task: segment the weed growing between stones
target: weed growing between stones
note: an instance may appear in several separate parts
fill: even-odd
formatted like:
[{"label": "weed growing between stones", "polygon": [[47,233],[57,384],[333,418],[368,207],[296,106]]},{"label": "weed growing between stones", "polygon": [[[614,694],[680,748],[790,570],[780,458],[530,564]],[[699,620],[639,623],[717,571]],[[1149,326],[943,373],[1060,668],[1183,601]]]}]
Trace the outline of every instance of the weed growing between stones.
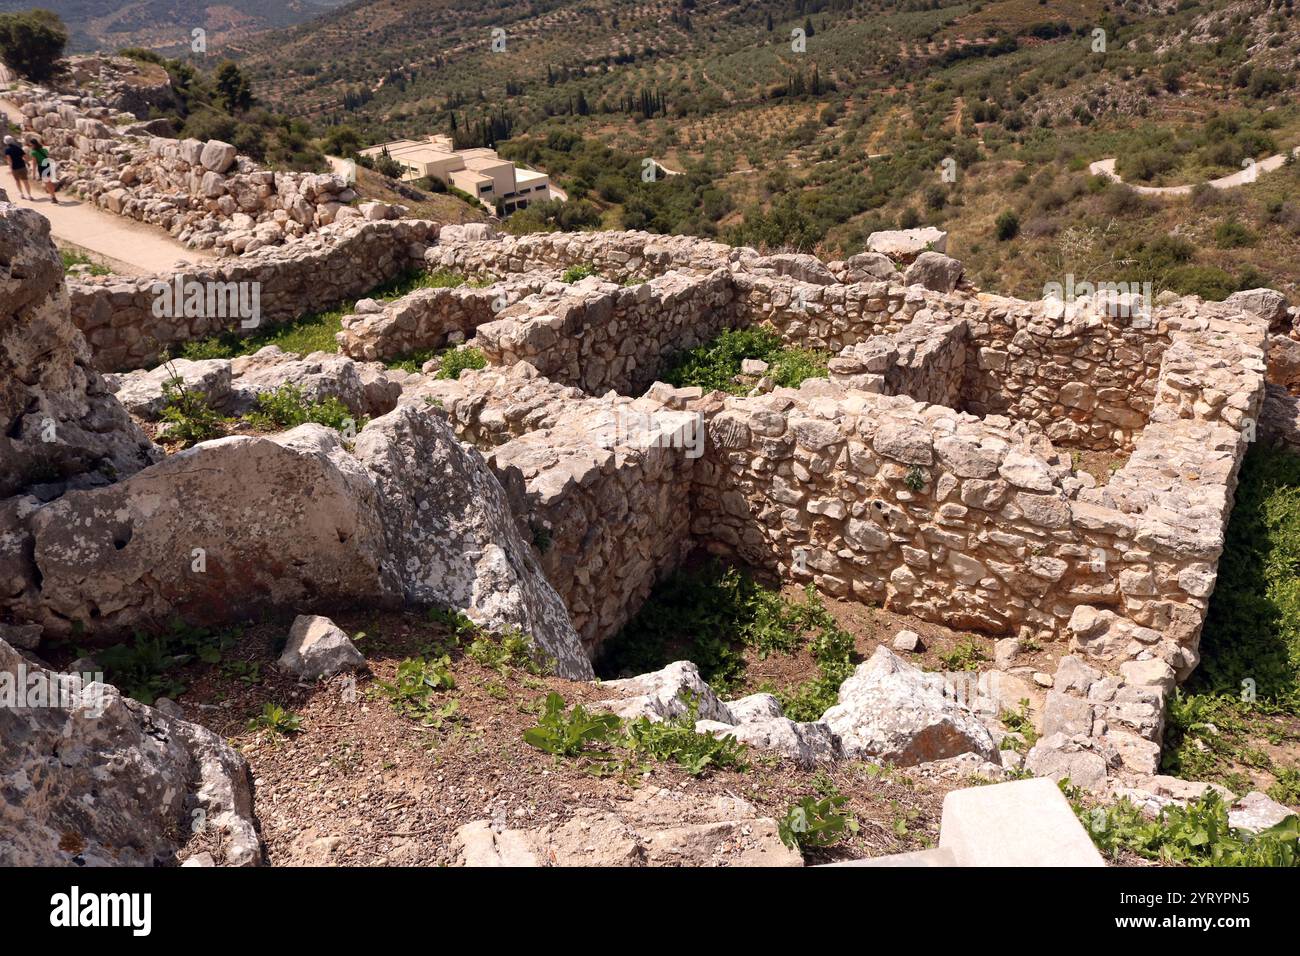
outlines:
[{"label": "weed growing between stones", "polygon": [[778,821],[778,831],[781,839],[788,846],[802,850],[810,848],[824,848],[838,843],[846,833],[856,833],[859,825],[856,819],[841,812],[848,799],[837,791],[819,798],[811,796],[805,797],[790,807],[783,818]]},{"label": "weed growing between stones", "polygon": [[747,394],[753,386],[735,381],[741,373],[743,360],[751,359],[768,362],[770,375],[778,387],[798,387],[805,379],[826,377],[830,353],[784,346],[780,337],[774,331],[764,328],[743,328],[724,331],[709,343],[679,354],[671,360],[662,375],[663,380],[676,387],[700,386],[706,391],[720,390],[733,394]]},{"label": "weed growing between stones", "polygon": [[318,423],[345,433],[350,430],[353,434],[364,427],[366,420],[356,421],[351,412],[337,397],[329,396],[318,402],[307,400],[298,386],[284,385],[274,391],[260,393],[257,397],[258,409],[247,416],[247,420],[256,427],[268,430],[278,430],[292,428],[305,423]]},{"label": "weed growing between stones", "polygon": [[1256,788],[1243,768],[1272,774],[1277,781],[1268,794],[1284,802],[1296,802],[1294,784],[1300,769],[1276,764],[1263,745],[1300,741],[1300,581],[1295,572],[1300,563],[1300,456],[1257,445],[1244,462],[1219,573],[1200,646],[1202,661],[1193,676],[1169,701],[1162,770],[1189,779],[1217,781],[1240,793]]},{"label": "weed growing between stones", "polygon": [[444,353],[438,373],[435,377],[439,379],[458,379],[461,372],[466,369],[481,369],[487,367],[487,359],[481,350],[473,347],[463,347]]},{"label": "weed growing between stones", "polygon": [[760,687],[778,697],[791,720],[815,720],[836,701],[839,685],[852,673],[854,637],[837,625],[811,586],[805,588],[804,603],[793,602],[738,569],[713,561],[701,567],[680,571],[655,588],[645,605],[621,632],[603,645],[596,672],[605,677],[627,676],[656,670],[677,659],[695,662],[705,680],[720,694],[735,692],[743,683],[747,647],[761,659],[773,654],[794,654],[806,648],[819,667],[820,675],[793,688]]},{"label": "weed growing between stones", "polygon": [[537,725],[522,732],[525,743],[557,757],[580,758],[599,771],[616,764],[626,778],[642,758],[679,765],[692,777],[699,777],[713,769],[746,770],[745,746],[729,735],[718,738],[695,730],[699,714],[697,700],[687,700],[687,713],[673,719],[655,722],[643,717],[627,725],[614,714],[592,714],[579,703],[566,712],[563,697],[553,692],[546,697]]},{"label": "weed growing between stones", "polygon": [[565,270],[561,278],[563,282],[571,284],[591,276],[598,275],[597,271],[593,266],[582,264],[572,266]]},{"label": "weed growing between stones", "polygon": [[189,447],[200,442],[224,436],[227,418],[209,404],[207,397],[203,392],[186,388],[181,378],[177,377],[163,383],[164,406],[159,416],[165,424],[164,437],[168,440],[179,442],[182,447]]},{"label": "weed growing between stones", "polygon": [[73,272],[75,267],[86,267],[88,268],[75,270],[92,276],[100,276],[110,274],[111,270],[93,260],[84,253],[64,249],[60,251],[64,273],[69,274]]},{"label": "weed growing between stones", "polygon": [[1126,799],[1106,807],[1090,807],[1083,802],[1080,793],[1063,780],[1062,789],[1099,850],[1112,860],[1121,860],[1125,852],[1166,864],[1193,866],[1300,866],[1300,817],[1293,815],[1273,827],[1255,834],[1229,826],[1227,808],[1220,793],[1211,789],[1185,807],[1171,806],[1163,809],[1154,820],[1144,816],[1141,810]]}]

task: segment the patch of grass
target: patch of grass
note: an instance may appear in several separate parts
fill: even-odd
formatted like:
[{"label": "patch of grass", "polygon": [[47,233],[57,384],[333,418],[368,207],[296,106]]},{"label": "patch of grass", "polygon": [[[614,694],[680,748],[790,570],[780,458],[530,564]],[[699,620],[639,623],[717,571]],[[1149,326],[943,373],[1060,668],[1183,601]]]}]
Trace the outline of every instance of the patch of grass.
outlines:
[{"label": "patch of grass", "polygon": [[783,346],[780,336],[769,328],[754,327],[723,331],[709,343],[673,356],[662,376],[664,381],[677,387],[699,386],[707,391],[720,390],[733,394],[745,394],[751,386],[733,380],[741,374],[742,361],[757,358],[770,364],[768,373],[780,387],[796,387],[806,379],[826,376],[829,353]]},{"label": "patch of grass", "polygon": [[592,266],[585,264],[579,264],[568,268],[561,276],[561,281],[572,284],[585,278],[599,274],[597,270]]},{"label": "patch of grass", "polygon": [[110,269],[92,259],[84,253],[77,251],[61,249],[60,254],[65,275],[70,274],[74,266],[88,266],[86,273],[93,276],[107,275],[111,273]]},{"label": "patch of grass", "polygon": [[1199,647],[1203,658],[1190,679],[1169,701],[1162,770],[1186,778],[1223,782],[1234,789],[1251,788],[1240,767],[1285,774],[1259,744],[1297,739],[1295,723],[1300,716],[1300,509],[1300,458],[1288,452],[1256,445],[1251,450],[1242,469],[1215,590]]},{"label": "patch of grass", "polygon": [[809,606],[813,608],[811,625],[818,629],[807,646],[819,668],[818,676],[789,691],[777,690],[776,694],[788,719],[796,721],[813,721],[819,719],[825,710],[837,703],[839,688],[853,672],[854,639],[852,635],[838,626],[821,604],[815,590],[810,586],[805,589]]},{"label": "patch of grass", "polygon": [[473,347],[462,347],[444,353],[436,378],[454,380],[459,378],[461,372],[466,369],[481,369],[487,367],[487,359],[481,350]]},{"label": "patch of grass", "polygon": [[741,686],[745,669],[744,648],[752,648],[761,659],[773,654],[793,654],[806,647],[819,666],[819,676],[792,689],[762,688],[776,694],[792,720],[813,720],[835,702],[840,684],[852,672],[853,636],[837,626],[812,586],[806,587],[803,603],[794,602],[735,568],[713,561],[702,566],[680,571],[656,587],[647,602],[621,632],[603,645],[596,672],[610,678],[650,672],[682,658],[696,663],[702,676],[718,694],[726,694]]},{"label": "patch of grass", "polygon": [[1107,807],[1087,807],[1073,794],[1065,780],[1062,787],[1079,817],[1100,851],[1113,860],[1119,860],[1126,851],[1147,859],[1169,864],[1192,866],[1214,866],[1291,867],[1300,866],[1300,819],[1293,815],[1272,828],[1255,834],[1232,828],[1228,822],[1227,808],[1219,792],[1210,790],[1184,808],[1173,806],[1163,809],[1155,819],[1150,819],[1126,799]]}]

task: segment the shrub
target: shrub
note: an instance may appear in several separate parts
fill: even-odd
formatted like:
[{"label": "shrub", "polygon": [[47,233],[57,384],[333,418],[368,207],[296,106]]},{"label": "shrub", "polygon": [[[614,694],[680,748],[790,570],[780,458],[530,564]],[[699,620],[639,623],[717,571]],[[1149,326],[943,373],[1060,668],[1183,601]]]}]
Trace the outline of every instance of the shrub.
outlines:
[{"label": "shrub", "polygon": [[1215,241],[1219,248],[1225,249],[1242,247],[1251,245],[1256,241],[1254,233],[1234,218],[1218,224],[1214,233]]},{"label": "shrub", "polygon": [[163,396],[164,404],[159,416],[166,426],[163,435],[166,440],[179,442],[186,448],[198,443],[223,436],[227,419],[210,405],[205,394],[200,391],[188,389],[180,377],[176,376],[163,383]]},{"label": "shrub", "polygon": [[484,369],[487,365],[487,358],[481,350],[471,347],[461,347],[445,354],[442,358],[439,370],[435,378],[457,380],[464,369]]},{"label": "shrub", "polygon": [[51,11],[37,9],[24,12],[0,14],[0,61],[20,75],[37,82],[48,80],[58,73],[60,60],[68,40],[68,34],[60,17]]},{"label": "shrub", "polygon": [[1018,234],[1020,225],[1018,216],[1012,210],[1006,210],[999,214],[995,222],[995,237],[1000,241],[1007,241],[1013,238]]},{"label": "shrub", "polygon": [[259,393],[257,397],[257,410],[248,416],[250,422],[259,427],[286,429],[306,423],[315,423],[324,425],[346,433],[354,433],[364,426],[364,419],[359,423],[352,417],[352,413],[337,397],[329,396],[320,401],[309,401],[299,386],[286,384],[272,391]]}]

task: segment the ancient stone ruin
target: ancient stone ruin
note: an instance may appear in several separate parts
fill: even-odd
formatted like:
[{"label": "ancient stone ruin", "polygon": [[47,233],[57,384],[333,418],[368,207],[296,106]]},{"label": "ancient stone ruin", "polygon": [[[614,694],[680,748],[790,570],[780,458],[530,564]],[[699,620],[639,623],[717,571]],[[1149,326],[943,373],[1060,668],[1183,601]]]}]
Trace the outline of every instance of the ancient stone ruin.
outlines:
[{"label": "ancient stone ruin", "polygon": [[[903,766],[964,758],[995,767],[1019,757],[999,748],[993,717],[1043,684],[1042,737],[1023,762],[1027,770],[1098,790],[1143,787],[1157,771],[1166,697],[1193,669],[1243,455],[1261,437],[1270,355],[1281,349],[1258,302],[1166,298],[1152,305],[1118,297],[1028,302],[983,294],[960,282],[960,264],[932,250],[833,262],[637,232],[494,237],[486,229],[413,221],[328,223],[317,205],[310,236],[185,273],[200,282],[255,281],[264,289],[262,328],[346,301],[337,354],[289,355],[271,347],[249,357],[181,362],[151,372],[161,352],[218,331],[242,332],[237,318],[157,319],[152,280],[64,281],[40,217],[0,204],[0,334],[5,342],[0,400],[0,631],[38,653],[41,641],[73,633],[110,639],[175,616],[213,624],[266,608],[312,615],[352,605],[452,607],[493,632],[525,634],[565,678],[588,681],[601,647],[637,612],[656,583],[700,551],[827,594],[998,637],[997,669],[975,679],[922,673],[884,647],[860,666],[820,721],[793,723],[769,694],[722,702],[687,664],[607,685],[613,712],[661,719],[678,714],[683,690],[701,700],[699,731],[733,736],[808,766],[848,758],[885,759]],[[229,436],[164,458],[139,427],[158,416],[163,381],[176,375],[230,409],[285,381],[339,400],[369,422],[352,438],[313,424],[270,436]],[[784,389],[758,368],[748,395],[673,388],[660,380],[670,358],[731,328],[767,327],[787,345],[830,353],[829,376]],[[448,380],[383,364],[455,343],[479,349],[488,365]],[[209,799],[199,744],[171,725],[176,805]],[[453,288],[423,288],[390,302],[358,297],[412,268],[457,273],[473,281]],[[1016,654],[1029,643],[1054,648],[1056,675],[1026,673]],[[61,145],[119,156],[128,167],[135,155],[88,129]],[[507,852],[479,829],[464,833],[466,860]],[[208,150],[149,144],[167,162],[203,163]],[[234,783],[215,809],[247,824],[248,804]],[[510,852],[533,856],[558,838],[552,831],[519,837]],[[46,132],[86,120],[36,107]],[[36,842],[22,843],[19,859],[64,859]],[[243,171],[227,176],[212,203],[238,196]],[[164,217],[183,238],[199,235],[178,208]],[[226,777],[238,778],[238,757],[221,753]],[[640,854],[661,838],[653,826],[639,837]],[[153,719],[127,700],[124,721]],[[566,283],[574,265],[596,274]],[[6,795],[7,814],[30,803]]]}]

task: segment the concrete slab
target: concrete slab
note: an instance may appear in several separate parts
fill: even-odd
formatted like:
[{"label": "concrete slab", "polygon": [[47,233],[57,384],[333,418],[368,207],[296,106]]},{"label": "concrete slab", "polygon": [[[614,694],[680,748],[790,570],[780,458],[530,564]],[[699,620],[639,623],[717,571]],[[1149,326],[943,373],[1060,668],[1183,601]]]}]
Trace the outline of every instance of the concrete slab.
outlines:
[{"label": "concrete slab", "polygon": [[950,852],[957,866],[1041,866],[1098,867],[1106,864],[1056,784],[1048,778],[1036,778],[949,792],[944,802],[939,847]]}]

